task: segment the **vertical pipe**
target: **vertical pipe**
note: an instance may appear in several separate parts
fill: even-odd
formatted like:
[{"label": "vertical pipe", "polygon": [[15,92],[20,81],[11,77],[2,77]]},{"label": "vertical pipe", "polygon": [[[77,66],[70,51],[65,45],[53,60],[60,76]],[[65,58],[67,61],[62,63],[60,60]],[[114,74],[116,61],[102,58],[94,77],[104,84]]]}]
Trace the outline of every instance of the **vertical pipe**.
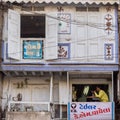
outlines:
[{"label": "vertical pipe", "polygon": [[113,73],[112,71],[112,103],[114,100],[114,80],[113,82],[114,78]]},{"label": "vertical pipe", "polygon": [[53,102],[53,74],[51,72],[50,81],[50,102]]},{"label": "vertical pipe", "polygon": [[119,80],[120,76],[119,78],[120,74],[119,76],[120,72],[120,70],[118,74],[117,85],[117,100],[120,99],[120,84]]},{"label": "vertical pipe", "polygon": [[69,72],[67,72],[67,101],[70,102],[70,98],[69,91]]},{"label": "vertical pipe", "polygon": [[112,70],[112,120],[116,119],[115,118],[115,111],[114,98],[114,74]]},{"label": "vertical pipe", "polygon": [[[51,75],[50,78],[50,103],[53,103],[53,73],[49,74]],[[50,112],[50,108],[49,106],[49,110]],[[53,107],[52,105],[51,107]]]},{"label": "vertical pipe", "polygon": [[68,93],[70,93],[69,80],[69,72],[67,72],[67,100],[68,104],[67,109],[67,114],[68,118],[67,116],[68,120],[70,120],[70,94]]}]

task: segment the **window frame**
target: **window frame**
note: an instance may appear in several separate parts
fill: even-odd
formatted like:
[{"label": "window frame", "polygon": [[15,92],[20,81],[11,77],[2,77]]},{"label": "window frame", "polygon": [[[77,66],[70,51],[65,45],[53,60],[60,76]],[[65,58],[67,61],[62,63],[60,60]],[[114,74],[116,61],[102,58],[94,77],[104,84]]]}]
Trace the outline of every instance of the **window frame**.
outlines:
[{"label": "window frame", "polygon": [[[20,38],[41,38],[46,38],[46,18],[46,14],[20,14],[20,20],[21,18],[20,25]],[[41,19],[44,19],[44,25],[45,23],[44,28],[44,35],[45,37],[36,37],[32,36],[34,37],[28,37],[30,36],[26,37],[23,35],[23,37],[22,36],[22,24],[23,20],[22,22],[22,16],[25,17],[29,16],[30,17],[36,17],[34,16],[39,17],[44,17]],[[37,23],[32,22],[35,24]],[[37,35],[36,32],[35,34]],[[28,20],[27,22],[29,22]],[[40,29],[42,29],[41,27]],[[24,17],[24,19],[25,19],[25,18]],[[28,18],[27,17],[27,19],[28,19]],[[30,18],[29,17],[29,19],[30,19]],[[31,29],[32,29],[32,28],[31,27]]]},{"label": "window frame", "polygon": [[[57,12],[54,12],[47,14],[48,13],[44,13],[45,16],[45,32],[44,49],[44,60],[53,60],[58,59],[57,51],[58,47],[58,32],[57,34],[58,28],[58,21],[53,17],[57,17]],[[18,39],[14,39],[14,38],[14,36],[10,36],[10,34],[9,33],[8,39],[8,49],[11,50],[8,54],[8,56],[10,59],[17,60],[22,60],[22,56],[21,51],[22,53],[21,49],[22,51],[21,44],[21,39],[24,39],[20,36],[15,37]],[[8,22],[9,23],[11,23],[7,26],[12,26],[11,22],[12,23],[15,22],[11,20],[12,13],[13,15],[12,19],[19,19],[18,21],[20,21],[18,25],[20,26],[20,27],[16,27],[16,29],[15,30],[11,27],[9,27],[8,32],[8,33],[12,32],[10,30],[12,29],[12,31],[14,30],[19,31],[19,34],[21,34],[20,28],[21,26],[21,22],[20,20],[21,16],[23,15],[27,15],[31,13],[32,14],[34,15],[36,13],[29,12],[24,13],[23,11],[18,11],[10,9],[8,11],[8,18],[10,18]],[[16,58],[16,56],[10,53],[12,53],[17,54],[19,57],[20,58]],[[15,41],[19,42],[19,44],[15,45],[14,42]],[[43,13],[39,12],[38,15],[42,15]],[[18,18],[17,16],[19,15],[20,17]],[[11,39],[9,38],[13,38],[13,39]],[[16,20],[15,23],[17,22]],[[14,49],[16,48],[17,50]],[[33,37],[32,39],[34,39]],[[38,39],[40,39],[39,37]],[[12,51],[11,49],[12,47]],[[36,41],[36,38],[35,39]],[[9,44],[10,43],[12,44]]]}]

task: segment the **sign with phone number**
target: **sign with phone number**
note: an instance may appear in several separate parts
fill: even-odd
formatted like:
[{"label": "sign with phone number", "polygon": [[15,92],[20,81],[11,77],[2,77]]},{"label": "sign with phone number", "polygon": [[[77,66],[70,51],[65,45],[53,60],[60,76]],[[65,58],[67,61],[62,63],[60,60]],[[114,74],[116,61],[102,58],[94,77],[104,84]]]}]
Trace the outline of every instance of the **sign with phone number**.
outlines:
[{"label": "sign with phone number", "polygon": [[112,102],[74,102],[70,104],[70,115],[69,119],[72,120],[114,120],[114,103]]}]

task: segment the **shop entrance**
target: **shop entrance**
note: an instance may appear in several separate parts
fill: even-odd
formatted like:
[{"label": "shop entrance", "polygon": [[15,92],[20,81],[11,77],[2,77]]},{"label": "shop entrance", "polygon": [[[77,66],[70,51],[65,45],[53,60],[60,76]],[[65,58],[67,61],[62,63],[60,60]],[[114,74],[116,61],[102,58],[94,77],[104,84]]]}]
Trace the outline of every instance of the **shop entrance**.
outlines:
[{"label": "shop entrance", "polygon": [[[108,72],[102,73],[104,72],[88,72],[90,73],[86,72],[72,72],[70,73],[69,74],[70,93],[70,101],[73,102],[96,102],[100,101],[101,97],[98,97],[96,96],[98,95],[94,95],[96,98],[92,99],[88,97],[91,96],[96,93],[98,94],[96,88],[97,86],[106,93],[107,97],[107,101],[109,102],[113,101],[113,86],[112,77],[112,73]],[[96,91],[95,93],[92,91]],[[96,99],[98,98],[99,98],[100,99]]]},{"label": "shop entrance", "polygon": [[101,100],[97,99],[89,98],[90,95],[91,97],[93,93],[91,92],[94,91],[95,91],[97,85],[98,86],[101,88],[101,89],[105,91],[105,92],[108,96],[109,98],[109,93],[108,84],[72,84],[72,102],[94,102],[94,101],[98,102]]}]

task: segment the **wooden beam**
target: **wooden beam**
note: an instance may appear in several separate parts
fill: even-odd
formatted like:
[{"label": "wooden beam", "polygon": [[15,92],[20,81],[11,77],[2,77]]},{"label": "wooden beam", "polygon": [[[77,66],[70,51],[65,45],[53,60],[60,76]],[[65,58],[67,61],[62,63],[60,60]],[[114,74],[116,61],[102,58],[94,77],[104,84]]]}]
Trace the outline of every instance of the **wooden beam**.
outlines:
[{"label": "wooden beam", "polygon": [[32,75],[34,75],[35,77],[36,73],[32,71]]},{"label": "wooden beam", "polygon": [[27,75],[27,72],[23,71],[24,75]]},{"label": "wooden beam", "polygon": [[15,71],[14,71],[16,75],[19,75],[19,72]]},{"label": "wooden beam", "polygon": [[41,71],[40,74],[43,75],[45,74]]}]

